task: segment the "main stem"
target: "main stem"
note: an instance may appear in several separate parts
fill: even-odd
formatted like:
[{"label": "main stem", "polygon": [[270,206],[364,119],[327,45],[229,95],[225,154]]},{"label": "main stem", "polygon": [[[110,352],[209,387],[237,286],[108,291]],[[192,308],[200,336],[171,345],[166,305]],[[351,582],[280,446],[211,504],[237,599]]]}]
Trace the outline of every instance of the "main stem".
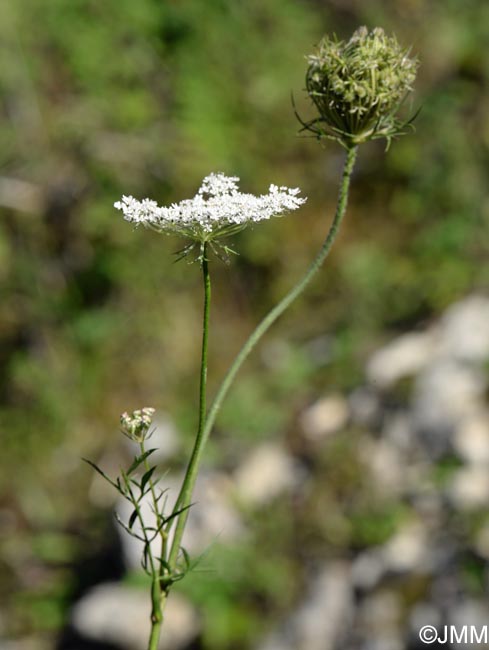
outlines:
[{"label": "main stem", "polygon": [[[202,350],[201,385],[199,428],[193,451],[179,496],[174,507],[174,512],[183,507],[189,506],[203,449],[212,429],[219,410],[240,368],[260,339],[271,326],[303,291],[320,268],[327,257],[335,240],[338,230],[346,212],[350,182],[357,155],[357,146],[353,146],[347,150],[339,192],[336,210],[333,221],[326,238],[318,254],[300,281],[291,290],[268,314],[255,329],[241,349],[228,371],[218,391],[207,416],[205,412],[206,375],[207,371],[207,346],[210,293],[210,283],[205,252],[203,266],[205,294],[203,343]],[[177,560],[179,549],[188,514],[188,509],[178,518],[168,564],[173,571]]]},{"label": "main stem", "polygon": [[208,346],[209,324],[211,293],[211,286],[207,255],[207,244],[204,242],[202,254],[202,266],[204,289],[204,302],[203,325],[200,380],[199,409],[199,417],[197,434],[192,453],[174,510],[185,509],[177,518],[176,527],[168,560],[168,564],[171,572],[175,570],[183,534],[188,517],[192,494],[197,476],[199,464],[206,438],[204,434],[206,418],[207,365],[208,361]]},{"label": "main stem", "polygon": [[166,592],[162,591],[158,575],[154,573],[151,591],[152,608],[151,617],[151,630],[148,647],[148,650],[158,650],[163,620],[163,612],[166,599]]},{"label": "main stem", "polygon": [[[158,650],[161,631],[163,623],[163,613],[167,595],[162,582],[164,567],[162,563],[157,568],[154,563],[150,549],[152,581],[151,590],[151,601],[152,605],[151,614],[151,630],[148,647],[148,650]],[[163,527],[160,532],[161,542],[161,552],[160,557],[166,558],[166,548],[167,534]],[[153,504],[154,512],[158,513],[158,502],[152,478],[150,478],[149,483]],[[140,444],[141,455],[144,455],[146,451],[143,439]],[[150,468],[147,458],[143,462],[146,473]],[[161,523],[159,517],[157,517],[156,525],[160,527]]]}]

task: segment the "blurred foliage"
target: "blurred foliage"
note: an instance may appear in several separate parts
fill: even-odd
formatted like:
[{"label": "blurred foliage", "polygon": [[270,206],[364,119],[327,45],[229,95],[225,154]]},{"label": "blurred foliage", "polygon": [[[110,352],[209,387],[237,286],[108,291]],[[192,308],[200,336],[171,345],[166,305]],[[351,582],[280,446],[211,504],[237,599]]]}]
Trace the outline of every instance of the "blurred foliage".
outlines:
[{"label": "blurred foliage", "polygon": [[[87,521],[89,474],[78,458],[115,448],[118,413],[149,403],[172,414],[188,443],[193,429],[201,302],[199,268],[171,262],[180,242],[133,230],[110,207],[123,193],[169,202],[193,194],[204,174],[218,170],[242,176],[242,187],[259,192],[271,182],[301,187],[310,200],[303,212],[240,234],[235,243],[240,255],[229,268],[215,262],[211,387],[262,312],[289,287],[318,248],[332,210],[342,155],[337,147],[297,138],[290,93],[305,117],[310,109],[303,95],[304,57],[325,32],[348,36],[359,24],[380,25],[413,48],[422,63],[413,110],[421,105],[416,134],[395,142],[386,156],[380,143],[362,148],[346,225],[327,269],[277,327],[242,374],[223,414],[209,458],[235,457],[256,439],[289,428],[299,407],[324,390],[355,386],[367,353],[384,337],[430,318],[471,289],[487,286],[489,203],[486,189],[489,137],[489,59],[482,54],[489,39],[489,4],[483,0],[432,2],[428,0],[250,0],[244,3],[215,0],[105,0],[27,0],[0,4],[0,166],[0,278],[4,298],[0,304],[0,436],[0,523],[8,541],[1,544],[0,597],[19,592],[11,607],[11,632],[33,634],[58,627],[70,597],[70,565],[80,552],[70,535]],[[346,531],[334,475],[319,482],[324,504],[336,501],[340,526],[330,531],[335,513],[314,503],[308,509],[312,534],[301,541],[318,549],[317,538],[352,548],[380,542],[404,515],[397,504],[385,505],[374,496],[356,502]],[[243,569],[231,587],[224,582],[192,587],[196,601],[219,611],[206,633],[205,647],[226,648],[261,614],[258,604],[246,600],[250,573]],[[359,488],[351,447],[333,467],[349,496]],[[280,561],[265,582],[276,608],[282,590]],[[253,549],[237,549],[244,567],[252,566]],[[271,526],[269,548],[276,549],[281,525]],[[29,577],[41,573],[39,590]],[[103,537],[103,525],[90,532]]]}]

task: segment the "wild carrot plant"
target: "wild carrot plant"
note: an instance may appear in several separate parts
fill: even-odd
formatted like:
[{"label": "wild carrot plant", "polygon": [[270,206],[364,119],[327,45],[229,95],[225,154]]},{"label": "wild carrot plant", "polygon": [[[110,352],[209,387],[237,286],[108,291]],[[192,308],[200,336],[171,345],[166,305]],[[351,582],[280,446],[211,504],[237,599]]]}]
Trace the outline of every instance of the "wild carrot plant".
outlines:
[{"label": "wild carrot plant", "polygon": [[[152,434],[151,428],[154,409],[147,407],[121,416],[121,432],[138,444],[139,450],[131,465],[113,480],[93,463],[89,462],[132,506],[132,512],[127,521],[118,520],[128,533],[143,543],[142,566],[151,578],[151,631],[148,650],[158,649],[165,604],[172,586],[192,568],[192,560],[181,545],[202,454],[221,406],[241,366],[263,335],[305,289],[327,258],[346,212],[350,184],[359,145],[373,139],[386,138],[389,145],[391,139],[404,133],[412,121],[400,121],[397,111],[412,88],[418,63],[379,27],[371,31],[361,26],[347,42],[325,37],[315,53],[307,57],[306,90],[318,115],[307,121],[299,117],[302,129],[319,139],[328,138],[338,142],[346,151],[335,214],[318,253],[300,280],[263,319],[248,338],[228,370],[209,409],[207,405],[207,378],[211,291],[211,267],[215,259],[227,259],[232,250],[226,239],[250,225],[300,208],[305,202],[299,190],[271,185],[267,194],[257,196],[239,192],[237,178],[218,173],[207,175],[195,197],[163,208],[150,199],[139,201],[131,196],[124,196],[115,205],[129,222],[158,232],[179,236],[187,240],[178,257],[192,257],[201,267],[204,297],[198,423],[195,441],[175,505],[168,511],[165,490],[160,489],[156,466],[150,463],[155,449],[145,447]],[[145,521],[141,507],[143,498],[150,498],[154,517],[151,522]]]}]

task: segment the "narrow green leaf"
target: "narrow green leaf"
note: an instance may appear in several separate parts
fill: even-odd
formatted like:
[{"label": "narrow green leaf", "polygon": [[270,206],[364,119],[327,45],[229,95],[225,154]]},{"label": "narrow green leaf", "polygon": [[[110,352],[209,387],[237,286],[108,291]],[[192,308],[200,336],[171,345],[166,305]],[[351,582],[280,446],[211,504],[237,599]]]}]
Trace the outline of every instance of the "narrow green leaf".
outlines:
[{"label": "narrow green leaf", "polygon": [[143,454],[139,455],[141,456],[136,456],[133,462],[127,471],[127,475],[129,475],[136,470],[139,465],[147,458],[153,453],[157,450],[154,448],[149,450],[148,450]]},{"label": "narrow green leaf", "polygon": [[168,574],[169,573],[171,572],[171,568],[167,561],[161,557],[158,558],[158,560],[163,567],[163,568],[167,570]]},{"label": "narrow green leaf", "polygon": [[180,549],[181,552],[184,558],[185,566],[186,564],[186,569],[188,572],[189,568],[190,570],[191,564],[190,556],[186,549],[182,546]]},{"label": "narrow green leaf", "polygon": [[159,523],[158,527],[154,529],[154,533],[153,536],[150,541],[152,541],[158,537],[163,530],[165,525],[165,520],[161,518],[161,514],[158,520],[162,522],[160,523]]},{"label": "narrow green leaf", "polygon": [[156,469],[156,466],[153,466],[144,474],[141,480],[141,491],[143,492],[146,485],[151,478],[153,474]]},{"label": "narrow green leaf", "polygon": [[181,572],[172,574],[171,578],[172,582],[172,584],[181,580],[184,578],[187,572],[185,571],[186,572]]},{"label": "narrow green leaf", "polygon": [[131,515],[129,519],[128,524],[129,529],[133,529],[132,528],[138,516],[138,512],[136,508]]},{"label": "narrow green leaf", "polygon": [[192,507],[195,504],[189,504],[189,505],[182,508],[174,512],[166,518],[165,519],[165,525],[177,517],[185,511]]},{"label": "narrow green leaf", "polygon": [[141,560],[141,564],[143,569],[148,575],[152,575],[152,573],[148,568],[148,562],[149,550],[149,546],[147,543],[144,545],[143,554]]},{"label": "narrow green leaf", "polygon": [[115,513],[115,517],[118,523],[128,534],[137,539],[143,542],[146,542],[145,538],[139,535],[130,529],[129,528],[122,520],[117,513]]},{"label": "narrow green leaf", "polygon": [[116,489],[121,492],[120,487],[120,486],[106,475],[95,463],[85,458],[82,458],[82,460],[92,467],[95,471],[99,474]]}]

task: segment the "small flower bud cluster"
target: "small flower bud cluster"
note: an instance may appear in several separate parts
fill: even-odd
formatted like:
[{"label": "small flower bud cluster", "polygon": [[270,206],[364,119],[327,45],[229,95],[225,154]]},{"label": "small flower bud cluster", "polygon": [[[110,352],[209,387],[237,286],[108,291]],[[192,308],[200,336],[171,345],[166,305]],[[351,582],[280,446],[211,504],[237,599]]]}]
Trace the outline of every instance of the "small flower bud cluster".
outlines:
[{"label": "small flower bud cluster", "polygon": [[318,127],[323,127],[326,135],[332,136],[350,146],[377,137],[391,137],[399,134],[399,123],[395,118],[395,114],[404,98],[412,89],[418,66],[417,60],[408,56],[408,51],[401,48],[395,37],[388,37],[380,27],[369,32],[366,27],[360,27],[347,42],[326,38],[320,43],[317,53],[307,57],[309,65],[306,76],[306,88],[320,115],[319,119],[314,121]]},{"label": "small flower bud cluster", "polygon": [[122,431],[127,437],[136,442],[142,442],[146,439],[156,409],[150,407],[146,407],[141,409],[133,411],[131,414],[125,412],[121,415],[120,420]]},{"label": "small flower bud cluster", "polygon": [[298,196],[300,190],[270,185],[268,194],[258,196],[239,192],[237,184],[240,178],[226,176],[221,173],[208,175],[203,181],[198,193],[192,198],[167,207],[161,207],[149,198],[139,201],[131,196],[123,196],[121,201],[115,202],[114,207],[122,211],[125,219],[137,225],[141,224],[161,232],[181,235],[198,242],[204,242],[234,234],[251,223],[255,223],[299,208],[307,200]]}]

